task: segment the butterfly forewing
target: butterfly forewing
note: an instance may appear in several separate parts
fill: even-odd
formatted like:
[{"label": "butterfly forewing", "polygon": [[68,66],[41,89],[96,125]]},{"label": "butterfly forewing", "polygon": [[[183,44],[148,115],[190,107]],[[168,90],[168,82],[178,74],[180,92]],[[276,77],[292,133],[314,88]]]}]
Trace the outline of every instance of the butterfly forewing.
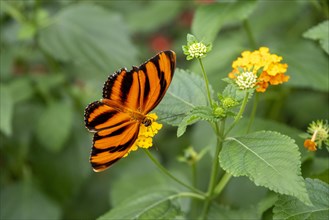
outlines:
[{"label": "butterfly forewing", "polygon": [[171,82],[174,73],[176,56],[173,51],[165,51],[160,53],[143,64],[139,67],[134,67],[129,73],[126,69],[122,69],[111,76],[108,79],[104,85],[103,92],[103,98],[112,100],[122,104],[124,107],[147,114],[156,107],[163,97]]},{"label": "butterfly forewing", "polygon": [[95,171],[102,171],[121,158],[127,153],[137,138],[139,133],[140,125],[144,120],[147,114],[156,107],[163,97],[171,82],[174,73],[176,58],[174,51],[165,51],[160,53],[143,64],[139,67],[134,67],[129,72],[124,68],[111,75],[105,83],[103,89],[103,100],[91,103],[85,110],[85,124],[88,129],[95,132],[92,151],[90,161]]},{"label": "butterfly forewing", "polygon": [[144,64],[139,68],[140,78],[145,78],[145,81],[141,95],[141,103],[142,103],[140,108],[144,114],[146,114],[154,109],[159,103],[162,99],[170,84],[174,73],[176,56],[174,52],[170,51],[166,51],[161,53],[154,57]]}]

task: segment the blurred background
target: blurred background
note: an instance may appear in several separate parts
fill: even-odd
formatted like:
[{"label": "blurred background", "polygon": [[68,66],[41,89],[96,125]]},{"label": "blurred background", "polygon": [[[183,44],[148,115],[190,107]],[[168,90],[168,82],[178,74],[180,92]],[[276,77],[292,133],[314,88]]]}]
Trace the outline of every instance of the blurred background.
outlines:
[{"label": "blurred background", "polygon": [[[302,37],[304,32],[328,18],[328,5],[323,1],[222,1],[218,0],[164,1],[102,1],[64,0],[60,1],[42,0],[1,0],[0,9],[1,40],[0,79],[1,116],[0,121],[0,183],[0,219],[95,219],[132,193],[151,186],[165,184],[167,180],[149,160],[143,151],[134,152],[105,172],[94,174],[89,163],[92,135],[84,128],[83,110],[90,102],[101,99],[103,84],[109,75],[122,67],[137,66],[161,50],[173,49],[177,55],[177,67],[200,73],[198,62],[187,62],[180,47],[186,43],[186,33],[193,33],[202,41],[203,37],[199,27],[200,17],[204,19],[204,32],[214,32],[213,50],[203,61],[214,91],[219,92],[226,86],[222,80],[231,71],[231,63],[245,50],[254,50],[261,46],[268,46],[271,52],[283,56],[283,62],[289,65],[287,75],[291,76],[290,81],[284,85],[269,89],[267,93],[261,95],[255,128],[277,130],[294,138],[300,147],[306,161],[310,157],[302,148],[303,141],[298,135],[306,130],[308,123],[317,119],[328,119],[328,56],[316,42]],[[189,145],[199,150],[212,143],[210,128],[204,123],[199,123],[188,129],[187,134],[177,139],[176,128],[166,125],[156,137],[153,151],[160,161],[182,180],[189,180],[189,168],[176,160]],[[221,202],[236,207],[243,207],[260,199],[267,190],[255,186],[244,178],[235,178],[222,196]],[[241,13],[249,21],[238,19],[225,20],[219,17],[217,29],[209,26],[214,20],[201,12],[213,5],[226,8],[227,4],[241,4]],[[200,189],[207,186],[208,164],[206,160],[197,167],[201,173],[198,182]],[[315,173],[310,171],[304,175],[317,175],[328,183],[328,176],[322,168]],[[257,196],[241,200],[241,195],[252,193]],[[253,36],[257,48],[253,48],[248,34]],[[328,154],[318,153],[320,157],[328,157]],[[327,159],[320,159],[321,163],[326,163]]]}]

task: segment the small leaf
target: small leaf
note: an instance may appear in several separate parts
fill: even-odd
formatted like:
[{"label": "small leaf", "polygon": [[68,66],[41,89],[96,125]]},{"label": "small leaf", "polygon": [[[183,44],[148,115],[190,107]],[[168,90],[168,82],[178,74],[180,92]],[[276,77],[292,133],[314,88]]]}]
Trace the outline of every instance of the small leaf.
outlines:
[{"label": "small leaf", "polygon": [[306,219],[328,219],[329,213],[329,185],[319,180],[315,179],[306,179],[306,187],[309,194],[311,202],[312,202],[313,206],[308,206],[301,202],[295,198],[290,196],[281,195],[275,205],[273,211],[274,215],[274,219],[285,219],[289,220]]},{"label": "small leaf", "polygon": [[0,84],[0,114],[1,118],[0,123],[0,129],[5,135],[10,136],[12,133],[12,123],[14,107],[14,103],[12,97],[10,89],[6,86],[2,84]]},{"label": "small leaf", "polygon": [[71,130],[72,120],[73,114],[71,106],[67,104],[56,102],[58,103],[51,103],[43,113],[40,117],[38,122],[37,129],[37,137],[40,143],[45,147],[52,151],[56,152],[60,150],[64,145],[68,138]]},{"label": "small leaf", "polygon": [[[242,90],[237,87],[237,86],[230,84],[228,84],[223,91],[222,95],[225,97],[230,97],[237,101],[241,102],[244,98],[247,90]],[[252,89],[251,89],[247,91],[250,93],[248,98],[250,99],[252,96],[254,90]]]},{"label": "small leaf", "polygon": [[235,138],[232,137],[227,139],[219,156],[220,163],[223,169],[235,176],[246,176],[257,185],[266,187],[281,194],[290,195],[295,197],[307,204],[311,204],[306,190],[304,181],[301,175],[301,168],[300,153],[297,146],[292,139],[277,132],[262,131]]},{"label": "small leaf", "polygon": [[213,114],[213,112],[211,108],[207,106],[199,106],[194,108],[193,108],[182,121],[179,125],[177,131],[177,137],[179,137],[183,135],[185,133],[186,129],[187,126],[197,122],[197,121],[202,120],[209,121],[213,122],[219,120]]},{"label": "small leaf", "polygon": [[164,98],[161,102],[159,106],[154,110],[158,115],[160,120],[175,126],[178,126],[188,112],[197,106],[206,106],[208,102],[206,88],[203,79],[199,76],[193,73],[189,73],[184,70],[180,69],[176,69],[174,77],[170,86]]},{"label": "small leaf", "polygon": [[303,37],[308,38],[314,40],[318,40],[323,50],[328,54],[329,54],[329,20],[327,20],[323,22],[310,29],[303,34]]},{"label": "small leaf", "polygon": [[102,8],[91,4],[74,4],[70,6],[62,9],[53,19],[49,26],[41,29],[38,40],[42,49],[54,57],[62,61],[72,62],[81,67],[86,67],[91,68],[101,73],[106,72],[110,69],[120,68],[129,64],[137,64],[137,58],[136,60],[137,51],[130,40],[128,30],[123,22],[122,18],[115,12],[110,13]]},{"label": "small leaf", "polygon": [[247,18],[252,12],[256,6],[257,0],[252,0],[250,1],[237,1],[233,3],[220,3],[212,4],[201,6],[197,9],[193,19],[192,28],[192,32],[201,40],[207,42],[213,42],[216,36],[220,29],[225,23],[230,22],[234,22],[243,20]]},{"label": "small leaf", "polygon": [[99,220],[112,219],[173,219],[180,214],[180,210],[178,206],[172,201],[172,197],[176,193],[172,191],[162,190],[154,190],[152,191],[148,190],[146,191],[140,192],[128,198],[119,205],[118,205],[112,209],[104,215],[99,218]]}]

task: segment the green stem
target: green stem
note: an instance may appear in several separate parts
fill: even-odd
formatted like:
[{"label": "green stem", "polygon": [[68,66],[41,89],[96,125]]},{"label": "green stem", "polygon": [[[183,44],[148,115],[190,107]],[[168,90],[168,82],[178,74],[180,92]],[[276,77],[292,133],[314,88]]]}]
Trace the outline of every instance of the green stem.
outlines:
[{"label": "green stem", "polygon": [[144,150],[149,157],[156,166],[165,174],[178,183],[194,192],[201,195],[203,195],[205,194],[201,191],[193,187],[186,184],[180,180],[178,179],[174,176],[164,167],[159,163],[149,151],[150,150],[145,149]]},{"label": "green stem", "polygon": [[201,216],[201,219],[206,219],[210,207],[214,192],[216,182],[218,173],[219,165],[219,161],[218,157],[220,152],[222,148],[223,140],[223,135],[225,127],[225,120],[221,120],[223,121],[220,121],[220,125],[219,128],[217,123],[216,125],[217,141],[217,145],[216,150],[213,161],[211,175],[208,188],[207,195],[203,209]]},{"label": "green stem", "polygon": [[177,194],[172,196],[171,199],[173,199],[179,197],[190,197],[202,200],[206,199],[205,198],[205,196],[203,195],[198,194],[190,192],[181,192]]},{"label": "green stem", "polygon": [[249,133],[250,130],[255,118],[257,108],[259,100],[259,95],[256,91],[255,98],[253,104],[253,106],[249,121],[246,133]]},{"label": "green stem", "polygon": [[212,106],[212,100],[210,91],[209,86],[209,81],[203,65],[201,58],[198,58],[198,60],[202,70],[202,72],[204,79],[206,87],[208,99],[210,106],[211,108]]},{"label": "green stem", "polygon": [[256,49],[257,48],[257,44],[254,36],[252,31],[251,30],[250,25],[247,19],[246,18],[243,22],[244,29],[246,30],[248,39],[249,41],[249,43],[253,49]]},{"label": "green stem", "polygon": [[225,173],[223,177],[222,177],[220,181],[215,188],[214,193],[214,195],[219,195],[227,184],[232,176],[231,174],[227,173]]},{"label": "green stem", "polygon": [[243,100],[242,104],[238,113],[236,117],[235,118],[235,119],[229,128],[224,135],[225,138],[227,135],[230,131],[237,123],[241,118],[246,106],[247,102],[248,102],[249,92],[247,91]]},{"label": "green stem", "polygon": [[196,163],[194,163],[191,165],[192,171],[192,186],[195,188],[197,188],[197,176],[196,167]]}]

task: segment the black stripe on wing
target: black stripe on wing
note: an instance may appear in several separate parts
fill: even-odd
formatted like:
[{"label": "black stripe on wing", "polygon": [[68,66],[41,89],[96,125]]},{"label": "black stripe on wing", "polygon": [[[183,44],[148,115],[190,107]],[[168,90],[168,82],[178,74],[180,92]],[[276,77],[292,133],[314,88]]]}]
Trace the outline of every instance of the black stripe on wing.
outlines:
[{"label": "black stripe on wing", "polygon": [[143,103],[141,108],[145,114],[151,111],[157,106],[164,96],[171,82],[174,73],[176,62],[176,54],[172,51],[165,51],[160,53],[156,56],[152,58],[141,66],[140,69],[144,73],[145,77],[145,84],[143,98]]},{"label": "black stripe on wing", "polygon": [[[94,139],[90,159],[91,164],[95,171],[101,171],[107,168],[114,163],[123,157],[129,150],[136,140],[138,136],[139,130],[139,123],[130,123],[129,125],[118,128],[115,132],[108,132],[105,130],[98,132],[94,135]],[[110,139],[116,140],[115,142],[107,141],[108,137]],[[106,135],[102,135],[103,132]]]}]

